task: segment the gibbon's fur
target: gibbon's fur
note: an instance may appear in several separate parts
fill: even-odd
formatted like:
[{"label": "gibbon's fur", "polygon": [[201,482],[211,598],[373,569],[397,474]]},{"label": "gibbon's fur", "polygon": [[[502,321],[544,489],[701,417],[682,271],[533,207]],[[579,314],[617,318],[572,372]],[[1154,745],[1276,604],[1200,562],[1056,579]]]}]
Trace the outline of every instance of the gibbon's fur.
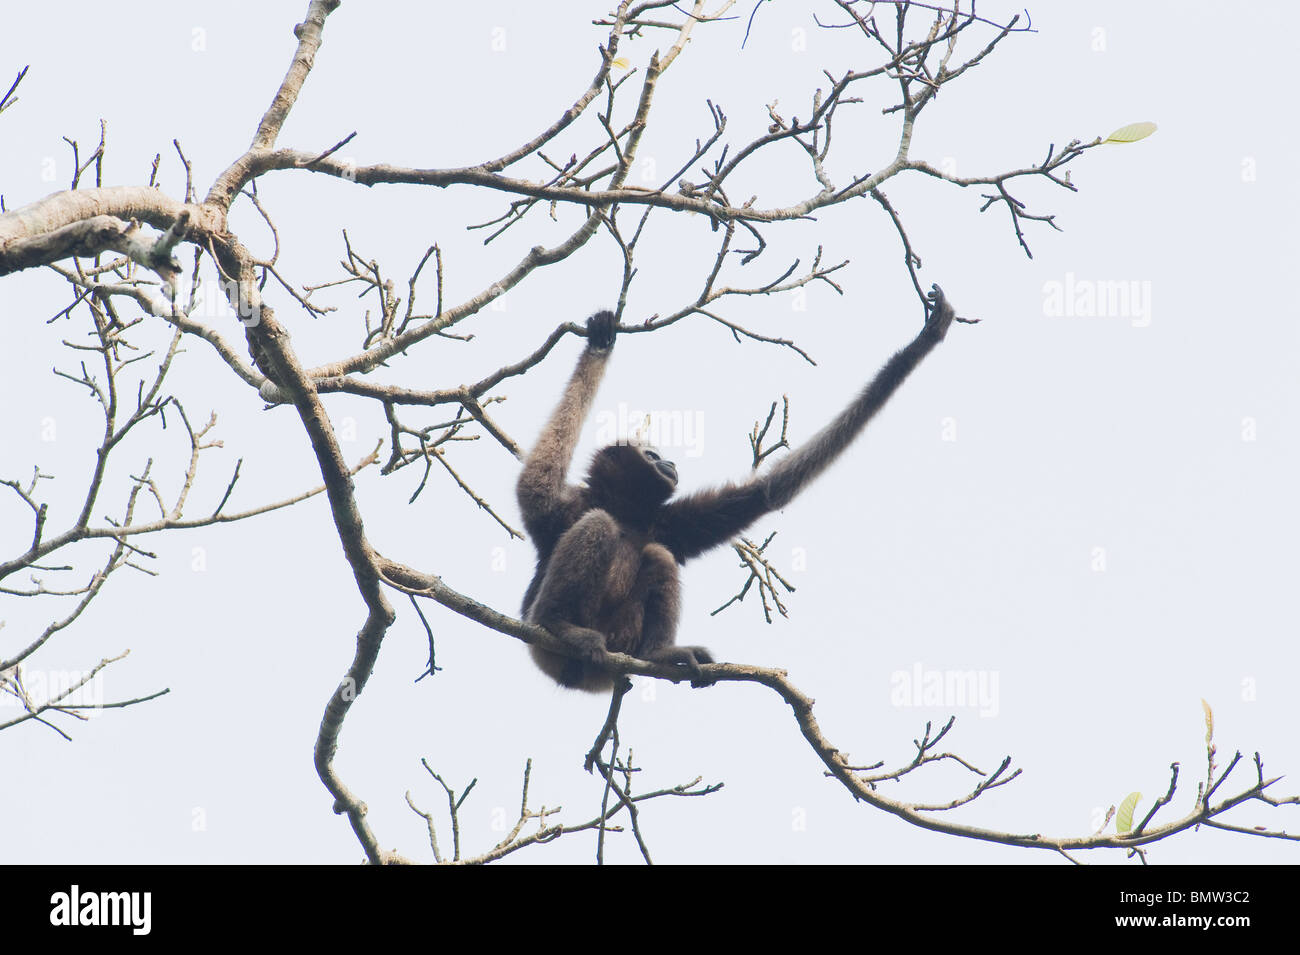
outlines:
[{"label": "gibbon's fur", "polygon": [[679,611],[679,565],[733,538],[763,514],[784,506],[846,448],[919,363],[944,337],[955,316],[938,285],[930,294],[925,325],[914,340],[894,355],[843,412],[809,441],[764,472],[747,479],[670,500],[678,482],[676,467],[652,449],[634,444],[611,445],[596,452],[583,485],[566,484],[566,477],[580,432],[611,353],[616,335],[615,315],[603,310],[587,320],[587,345],[561,399],[524,466],[516,488],[525,526],[538,550],[537,568],[523,600],[523,618],[545,628],[578,651],[573,657],[533,647],[532,658],[542,670],[563,686],[601,692],[614,686],[614,674],[603,667],[610,651],[689,668],[699,683],[700,665],[715,662],[705,647],[675,645]]}]

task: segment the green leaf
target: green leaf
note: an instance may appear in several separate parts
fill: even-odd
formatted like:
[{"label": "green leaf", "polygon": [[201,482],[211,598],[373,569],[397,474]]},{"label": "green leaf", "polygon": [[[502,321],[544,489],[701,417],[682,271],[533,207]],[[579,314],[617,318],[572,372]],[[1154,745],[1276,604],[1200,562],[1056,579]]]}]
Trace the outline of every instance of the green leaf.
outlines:
[{"label": "green leaf", "polygon": [[1116,818],[1116,829],[1119,834],[1127,833],[1132,829],[1134,812],[1141,797],[1141,792],[1131,792],[1120,804]]},{"label": "green leaf", "polygon": [[1116,130],[1102,141],[1106,143],[1125,143],[1134,142],[1146,138],[1156,131],[1157,127],[1154,122],[1139,122],[1124,126]]}]

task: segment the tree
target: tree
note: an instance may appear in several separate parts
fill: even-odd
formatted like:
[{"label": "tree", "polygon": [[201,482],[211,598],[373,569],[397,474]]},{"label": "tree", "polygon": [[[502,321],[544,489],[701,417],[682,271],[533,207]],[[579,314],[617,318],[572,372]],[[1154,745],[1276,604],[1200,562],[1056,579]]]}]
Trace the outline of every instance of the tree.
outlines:
[{"label": "tree", "polygon": [[[1026,254],[1056,218],[1048,203],[1072,191],[1070,164],[1108,143],[1101,137],[1035,147],[1035,158],[990,174],[917,158],[917,141],[938,103],[987,104],[965,90],[1030,24],[942,12],[929,4],[838,4],[834,22],[774,9],[624,3],[595,23],[598,40],[569,38],[511,76],[508,101],[448,70],[433,81],[439,110],[410,116],[402,162],[336,123],[352,115],[324,92],[311,113],[316,64],[330,57],[339,4],[315,0],[298,26],[292,63],[243,154],[205,177],[179,136],[168,164],[110,186],[106,130],[88,157],[74,140],[69,184],[0,217],[0,274],[11,283],[44,266],[39,292],[53,302],[52,272],[67,290],[47,315],[68,344],[55,372],[101,409],[89,469],[71,456],[19,470],[5,457],[6,504],[27,521],[12,541],[3,586],[40,610],[10,614],[0,671],[22,710],[4,724],[43,724],[65,735],[66,700],[37,662],[79,628],[121,634],[168,626],[139,585],[109,604],[123,571],[154,572],[152,542],[233,522],[247,531],[238,550],[256,575],[276,580],[278,602],[247,609],[251,647],[218,656],[235,685],[225,704],[266,703],[250,686],[286,679],[320,690],[317,668],[334,661],[343,629],[355,635],[355,655],[326,706],[315,741],[316,770],[372,862],[404,859],[360,799],[368,773],[339,764],[406,727],[357,725],[396,637],[420,638],[428,660],[420,700],[443,695],[472,668],[446,659],[468,635],[487,648],[470,689],[449,697],[460,720],[480,728],[503,724],[470,772],[502,776],[507,717],[553,720],[565,754],[583,753],[605,780],[582,819],[542,808],[534,787],[497,850],[436,844],[438,857],[501,856],[523,843],[555,840],[563,824],[598,830],[602,815],[636,831],[624,851],[650,851],[633,799],[716,793],[708,782],[659,784],[614,731],[621,698],[612,701],[603,731],[587,700],[514,707],[522,654],[501,663],[507,638],[555,643],[512,615],[527,561],[506,489],[531,435],[505,397],[549,406],[556,387],[533,378],[567,373],[569,340],[591,308],[616,302],[640,360],[632,370],[625,345],[613,375],[671,411],[713,413],[737,371],[766,394],[733,416],[753,423],[751,463],[779,450],[790,429],[823,416],[779,397],[796,363],[814,361],[802,327],[832,310],[849,329],[865,315],[898,323],[858,338],[841,329],[830,345],[848,352],[852,389],[917,320],[921,290],[939,278],[967,315],[1002,311],[1004,263],[967,238],[954,246],[950,186],[972,190]],[[946,812],[1016,778],[1011,761],[949,755],[951,721],[929,719],[913,753],[880,763],[840,756],[872,745],[827,731],[799,679],[773,668],[724,663],[709,671],[717,680],[767,687],[760,713],[771,720],[784,700],[821,767],[858,800],[925,828],[1018,846],[1134,849],[1197,825],[1243,825],[1224,812],[1240,802],[1279,802],[1270,774],[1215,755],[1208,707],[1202,798],[1168,783],[1168,799],[1119,808],[1120,834],[1107,816],[1079,836],[1045,840],[1035,822],[994,826]],[[955,582],[981,561],[946,556],[961,543],[879,513],[830,580],[840,585],[832,626],[867,635],[877,611],[915,641],[964,617]],[[781,615],[806,545],[777,556],[784,523],[735,545],[744,570],[727,591],[689,574],[688,587],[751,631]],[[936,509],[961,481],[913,472],[952,466],[901,441],[887,449],[885,431],[863,465],[887,511]],[[814,36],[826,59],[770,84],[789,93],[730,106],[709,91],[718,62],[735,63],[741,86],[759,84],[743,27],[781,37],[802,57]],[[851,706],[862,682],[893,676],[894,705],[927,704],[926,688],[938,681],[942,706],[964,706],[953,694],[997,667],[880,667],[867,652],[835,705]],[[246,488],[248,454],[216,476],[207,465],[247,430],[273,435],[256,470],[286,469],[290,489]],[[889,604],[870,582],[908,534],[933,561],[909,567],[910,599]],[[439,784],[406,800],[437,835],[432,791],[463,815],[473,798],[436,753],[425,764]],[[944,780],[941,796],[894,797],[882,788],[940,762],[966,768],[973,781]],[[1078,290],[1069,275],[1056,298],[1066,312],[1105,300],[1140,322],[1142,297],[1111,303],[1106,282]],[[557,115],[540,71],[567,68],[586,50],[587,77]],[[471,543],[510,571],[511,587],[461,585]],[[857,510],[878,506],[842,473],[830,530],[852,528]],[[851,245],[869,233],[877,269],[849,286]],[[983,291],[967,298],[941,272],[920,268],[924,259],[965,260],[957,275]],[[708,470],[735,471],[724,428],[710,429]],[[286,218],[276,209],[283,181],[321,205]],[[680,673],[628,660],[651,697]],[[400,214],[376,214],[364,187],[402,190]],[[314,232],[331,234],[342,272],[323,275]],[[304,565],[304,549],[343,555],[347,574]],[[701,326],[719,327],[747,349],[723,359]],[[157,688],[110,698],[139,712],[160,704]],[[702,692],[715,722],[731,708],[727,685]],[[303,715],[276,691],[271,712],[285,729]],[[527,29],[519,22],[487,32],[501,53]],[[942,397],[945,437],[971,391]],[[120,650],[108,653],[83,673],[122,673]],[[914,605],[927,586],[946,597],[941,614]],[[329,602],[328,621],[300,627],[314,600]],[[303,111],[330,136],[285,129]],[[258,742],[240,738],[235,749],[251,771]],[[931,388],[960,365],[960,353],[927,377]],[[563,724],[579,705],[587,725],[580,737]],[[619,408],[603,419],[607,428],[641,418]],[[1015,606],[1023,594],[1013,585],[991,607]],[[206,567],[209,543],[189,552],[191,567]],[[216,599],[238,602],[239,586],[225,580]],[[937,209],[913,225],[915,196]],[[468,516],[470,531],[457,539],[443,529]],[[20,74],[6,105],[37,82]],[[1094,544],[1093,571],[1106,568],[1107,548]],[[457,730],[445,712],[435,742]],[[781,377],[777,388],[761,374],[767,360]],[[197,377],[174,383],[178,360]],[[41,416],[66,436],[62,413]],[[268,523],[294,505],[293,524]],[[470,620],[428,614],[430,603]],[[724,656],[751,659],[739,641]],[[309,460],[322,484],[304,480]]]}]

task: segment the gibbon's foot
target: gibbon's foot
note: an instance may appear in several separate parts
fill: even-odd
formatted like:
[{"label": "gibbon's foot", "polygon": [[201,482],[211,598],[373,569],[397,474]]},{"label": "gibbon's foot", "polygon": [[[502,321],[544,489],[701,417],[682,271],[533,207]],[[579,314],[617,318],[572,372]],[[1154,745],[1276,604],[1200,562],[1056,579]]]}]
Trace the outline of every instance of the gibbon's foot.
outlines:
[{"label": "gibbon's foot", "polygon": [[611,350],[614,344],[616,335],[616,327],[614,314],[606,309],[591,315],[587,321],[587,335],[589,347],[600,350]]},{"label": "gibbon's foot", "polygon": [[691,685],[696,688],[713,685],[714,681],[705,677],[701,669],[701,664],[711,664],[715,662],[707,648],[696,646],[669,646],[647,657],[650,661],[687,667],[693,674]]},{"label": "gibbon's foot", "polygon": [[571,659],[603,668],[607,666],[609,657],[604,636],[598,632],[590,629],[569,625],[552,625],[540,624],[563,643],[577,652],[571,655]]},{"label": "gibbon's foot", "polygon": [[593,632],[595,637],[590,637],[585,634],[575,639],[573,635],[569,635],[568,643],[581,651],[583,661],[602,668],[607,666],[610,655],[606,647],[605,641],[602,635]]},{"label": "gibbon's foot", "polygon": [[933,284],[931,292],[927,294],[927,314],[925,326],[926,331],[938,341],[942,341],[945,337],[950,326],[955,317],[955,310],[946,298],[940,286]]}]

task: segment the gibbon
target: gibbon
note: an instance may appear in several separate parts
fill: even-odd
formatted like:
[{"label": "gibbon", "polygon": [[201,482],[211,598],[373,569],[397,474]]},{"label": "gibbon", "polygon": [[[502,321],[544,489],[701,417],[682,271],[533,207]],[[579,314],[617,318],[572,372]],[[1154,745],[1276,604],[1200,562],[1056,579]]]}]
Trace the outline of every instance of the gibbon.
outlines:
[{"label": "gibbon", "polygon": [[562,686],[598,692],[614,686],[614,674],[605,668],[608,653],[621,652],[649,661],[681,665],[700,682],[700,665],[715,662],[705,647],[675,645],[680,603],[679,565],[733,538],[762,515],[785,506],[850,444],[919,363],[946,335],[955,313],[937,284],[929,296],[924,326],[915,339],[892,357],[844,411],[805,444],[753,478],[671,499],[678,485],[677,467],[649,446],[615,443],[596,452],[583,485],[565,483],[575,446],[614,345],[616,328],[614,313],[601,311],[587,319],[587,347],[518,480],[517,495],[525,526],[537,549],[537,568],[523,600],[523,618],[544,628],[579,652],[575,657],[531,647],[534,662]]}]

